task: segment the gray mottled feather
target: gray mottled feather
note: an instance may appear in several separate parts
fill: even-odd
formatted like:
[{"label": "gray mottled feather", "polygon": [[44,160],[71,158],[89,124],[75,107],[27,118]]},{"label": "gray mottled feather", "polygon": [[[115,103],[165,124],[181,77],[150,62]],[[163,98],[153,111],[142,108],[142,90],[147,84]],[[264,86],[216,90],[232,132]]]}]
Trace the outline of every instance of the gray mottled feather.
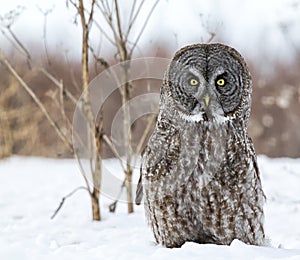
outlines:
[{"label": "gray mottled feather", "polygon": [[[239,239],[246,243],[256,245],[264,245],[265,239],[263,224],[263,205],[265,198],[262,188],[254,150],[252,142],[247,133],[247,128],[250,111],[252,83],[248,69],[242,57],[232,48],[219,44],[199,45],[187,46],[176,53],[166,74],[161,92],[160,109],[156,127],[143,153],[141,168],[141,177],[138,185],[136,203],[140,204],[144,193],[144,201],[147,218],[157,242],[168,247],[178,247],[187,241],[202,243],[230,244],[233,239]],[[199,89],[193,89],[185,85],[186,74],[185,70],[194,73],[200,81]],[[217,89],[214,84],[219,74],[227,78],[224,89]],[[202,101],[204,91],[211,97],[210,106],[204,109]]]}]

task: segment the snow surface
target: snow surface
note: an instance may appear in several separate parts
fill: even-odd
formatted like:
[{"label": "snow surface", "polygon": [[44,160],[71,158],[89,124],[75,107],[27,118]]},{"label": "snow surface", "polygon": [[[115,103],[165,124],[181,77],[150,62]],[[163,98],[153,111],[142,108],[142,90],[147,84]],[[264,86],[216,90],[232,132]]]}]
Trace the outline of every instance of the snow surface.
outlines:
[{"label": "snow surface", "polygon": [[[84,184],[75,160],[59,160],[27,157],[13,157],[0,162],[0,260],[29,259],[127,259],[246,259],[300,259],[300,159],[271,159],[264,156],[259,156],[259,165],[261,170],[264,189],[268,198],[265,208],[266,218],[266,232],[271,240],[272,247],[263,247],[249,246],[235,239],[230,246],[204,245],[189,242],[177,249],[167,249],[155,244],[150,230],[146,223],[142,206],[135,207],[135,213],[127,215],[125,203],[119,204],[115,214],[108,212],[108,205],[112,202],[106,196],[101,197],[102,222],[91,222],[90,200],[86,191],[80,190],[65,202],[64,206],[55,218],[51,220],[51,216],[63,197],[75,188]],[[114,164],[110,161],[110,168]]]}]

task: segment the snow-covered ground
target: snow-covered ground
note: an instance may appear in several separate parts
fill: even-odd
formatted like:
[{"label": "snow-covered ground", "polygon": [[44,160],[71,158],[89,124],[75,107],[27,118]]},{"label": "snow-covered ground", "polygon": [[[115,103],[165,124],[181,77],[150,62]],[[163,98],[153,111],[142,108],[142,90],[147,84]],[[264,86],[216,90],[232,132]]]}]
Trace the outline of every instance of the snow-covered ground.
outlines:
[{"label": "snow-covered ground", "polygon": [[0,260],[27,259],[73,259],[207,259],[300,259],[300,159],[270,159],[260,155],[259,164],[261,169],[263,185],[268,198],[265,209],[266,215],[266,231],[271,241],[272,247],[267,248],[261,247],[249,246],[235,240],[230,246],[204,245],[193,243],[187,243],[178,249],[169,249],[156,245],[153,240],[152,235],[145,221],[143,207],[135,207],[135,213],[130,215],[126,214],[126,205],[120,203],[115,214],[108,213],[108,205],[112,202],[103,195],[101,199],[102,222],[91,222],[90,199],[84,190],[78,191],[74,196],[67,200],[58,215],[53,220],[49,219],[63,197],[75,188],[83,185],[83,180],[79,173],[76,163],[72,160],[60,160],[33,158],[13,157],[0,162]]}]

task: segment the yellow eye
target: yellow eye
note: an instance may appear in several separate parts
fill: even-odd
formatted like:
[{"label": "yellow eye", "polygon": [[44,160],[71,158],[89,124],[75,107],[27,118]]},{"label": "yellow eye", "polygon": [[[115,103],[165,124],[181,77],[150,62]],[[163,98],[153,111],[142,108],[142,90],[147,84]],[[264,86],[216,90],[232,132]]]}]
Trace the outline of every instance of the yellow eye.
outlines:
[{"label": "yellow eye", "polygon": [[217,85],[220,86],[224,86],[225,84],[225,80],[223,79],[218,79],[216,82]]},{"label": "yellow eye", "polygon": [[197,86],[199,83],[197,79],[192,78],[191,80],[190,78],[189,84],[192,86]]}]

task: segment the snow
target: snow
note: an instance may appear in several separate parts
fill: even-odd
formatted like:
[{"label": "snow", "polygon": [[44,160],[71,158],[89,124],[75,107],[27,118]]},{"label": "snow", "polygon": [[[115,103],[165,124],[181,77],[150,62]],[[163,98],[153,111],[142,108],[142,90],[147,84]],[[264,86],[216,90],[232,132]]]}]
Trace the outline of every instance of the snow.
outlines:
[{"label": "snow", "polygon": [[[271,241],[271,247],[259,247],[247,245],[235,239],[230,246],[203,245],[190,242],[177,249],[168,249],[155,244],[150,230],[146,223],[142,206],[136,206],[134,214],[127,215],[126,210],[126,203],[119,203],[116,213],[108,213],[108,206],[112,201],[106,196],[101,196],[102,222],[91,222],[90,200],[86,191],[80,190],[67,200],[58,215],[52,220],[50,218],[63,197],[75,188],[84,184],[83,179],[80,175],[76,161],[69,159],[49,159],[29,157],[13,157],[0,161],[0,259],[10,260],[19,259],[126,259],[270,259],[300,259],[300,159],[281,158],[277,159],[271,159],[264,156],[259,156],[259,164],[262,176],[262,181],[268,200],[265,207],[266,219],[266,232]],[[109,159],[109,168],[118,167],[118,162]]]}]

